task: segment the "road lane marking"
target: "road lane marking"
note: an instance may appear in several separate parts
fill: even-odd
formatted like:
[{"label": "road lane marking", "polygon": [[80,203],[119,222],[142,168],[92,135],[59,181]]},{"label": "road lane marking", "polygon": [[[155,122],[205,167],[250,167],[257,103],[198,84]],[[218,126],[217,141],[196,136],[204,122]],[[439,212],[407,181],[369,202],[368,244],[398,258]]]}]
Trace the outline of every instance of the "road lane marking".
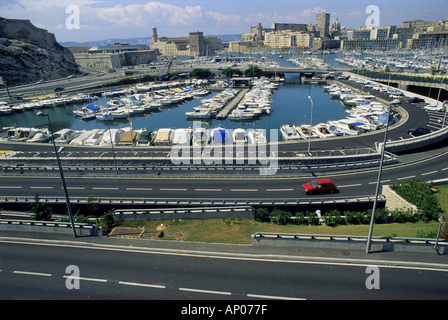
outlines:
[{"label": "road lane marking", "polygon": [[303,298],[302,298],[282,297],[278,296],[262,295],[254,294],[247,294],[247,297],[252,298],[272,299],[281,300],[307,300]]},{"label": "road lane marking", "polygon": [[53,189],[53,187],[30,187],[30,189]]},{"label": "road lane marking", "polygon": [[117,190],[120,188],[108,188],[100,187],[102,188],[97,187],[96,189],[95,187],[91,189],[96,190]]},{"label": "road lane marking", "polygon": [[104,283],[108,281],[105,279],[99,279],[91,278],[79,277],[64,275],[63,278],[69,278],[73,279],[89,281],[96,282],[102,282]]},{"label": "road lane marking", "polygon": [[397,180],[403,180],[415,178],[417,176],[413,175],[415,176],[401,177],[403,178],[397,178]]},{"label": "road lane marking", "polygon": [[423,176],[433,174],[439,172],[437,171],[431,171],[433,172],[429,172],[421,174]]},{"label": "road lane marking", "polygon": [[49,277],[53,275],[52,274],[42,273],[33,272],[21,271],[13,271],[13,273],[20,274],[30,275],[43,276]]},{"label": "road lane marking", "polygon": [[[384,180],[380,181],[380,183],[386,183],[392,181],[390,180]],[[377,181],[373,182],[368,183],[370,184],[377,184]]]},{"label": "road lane marking", "polygon": [[448,170],[448,166],[447,168],[442,169],[442,171]]},{"label": "road lane marking", "polygon": [[360,186],[363,184],[351,184],[353,185],[348,185],[338,186],[338,188],[353,187]]},{"label": "road lane marking", "polygon": [[223,190],[221,189],[195,189],[195,191],[202,192],[220,192]]},{"label": "road lane marking", "polygon": [[179,291],[195,292],[198,293],[217,294],[222,295],[231,295],[231,293],[229,292],[216,291],[204,290],[199,289],[183,288],[179,288]]},{"label": "road lane marking", "polygon": [[85,190],[85,187],[67,187],[68,190]]},{"label": "road lane marking", "polygon": [[234,192],[258,192],[258,189],[232,189],[229,191]]},{"label": "road lane marking", "polygon": [[1,189],[20,189],[23,187],[19,186],[0,186]]},{"label": "road lane marking", "polygon": [[134,286],[146,287],[155,288],[165,289],[166,287],[161,285],[157,285],[145,284],[140,283],[126,282],[120,281],[119,284]]},{"label": "road lane marking", "polygon": [[275,192],[279,191],[277,192],[284,191],[294,191],[294,189],[268,189],[265,191],[270,192]]},{"label": "road lane marking", "polygon": [[163,188],[158,189],[161,191],[187,191],[187,189],[179,189]]},{"label": "road lane marking", "polygon": [[152,191],[152,188],[126,188],[126,190],[133,191]]}]

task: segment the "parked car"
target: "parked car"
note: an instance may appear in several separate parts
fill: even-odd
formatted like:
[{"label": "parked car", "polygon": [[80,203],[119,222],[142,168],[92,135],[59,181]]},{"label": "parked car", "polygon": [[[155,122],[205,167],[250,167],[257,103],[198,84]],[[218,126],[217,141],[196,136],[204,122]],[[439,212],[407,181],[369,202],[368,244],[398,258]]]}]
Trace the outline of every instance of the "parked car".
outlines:
[{"label": "parked car", "polygon": [[416,97],[413,97],[409,98],[408,102],[411,103],[417,103],[424,102],[424,99]]},{"label": "parked car", "polygon": [[35,83],[37,84],[44,84],[45,82],[45,80],[39,80],[39,81]]},{"label": "parked car", "polygon": [[437,111],[435,112],[445,111],[445,108],[443,106],[429,105],[427,106],[426,106],[423,108],[427,111]]},{"label": "parked car", "polygon": [[305,184],[302,186],[307,195],[315,194],[332,193],[333,193],[337,191],[337,189],[333,182],[329,179],[317,179]]},{"label": "parked car", "polygon": [[425,135],[431,133],[431,130],[424,128],[420,127],[416,129],[408,129],[407,132],[409,135],[416,136],[420,136]]}]

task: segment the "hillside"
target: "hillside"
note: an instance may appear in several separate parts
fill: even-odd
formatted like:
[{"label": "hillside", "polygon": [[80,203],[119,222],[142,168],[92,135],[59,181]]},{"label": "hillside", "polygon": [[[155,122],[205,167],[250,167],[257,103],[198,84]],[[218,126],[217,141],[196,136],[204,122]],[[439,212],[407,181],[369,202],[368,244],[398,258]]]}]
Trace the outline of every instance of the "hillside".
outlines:
[{"label": "hillside", "polygon": [[36,82],[42,79],[45,80],[64,77],[79,72],[78,66],[75,61],[72,53],[66,48],[57,43],[53,33],[49,33],[43,29],[38,28],[31,24],[30,20],[10,19],[0,17],[0,73],[9,86]]}]

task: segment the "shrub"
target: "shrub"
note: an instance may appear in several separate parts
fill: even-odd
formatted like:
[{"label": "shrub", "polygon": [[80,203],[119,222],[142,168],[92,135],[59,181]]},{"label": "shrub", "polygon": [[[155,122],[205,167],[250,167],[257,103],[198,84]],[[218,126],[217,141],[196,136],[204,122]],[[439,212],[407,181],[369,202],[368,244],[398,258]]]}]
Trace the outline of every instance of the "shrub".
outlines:
[{"label": "shrub", "polygon": [[310,225],[319,225],[319,219],[315,212],[313,212],[307,211],[305,215],[309,218],[307,218],[307,223]]},{"label": "shrub", "polygon": [[267,208],[257,208],[255,214],[255,220],[260,222],[267,221],[267,218],[269,218],[269,212]]},{"label": "shrub", "polygon": [[293,220],[295,224],[300,225],[307,224],[307,219],[305,219],[305,214],[302,212],[296,212],[295,217],[295,219]]},{"label": "shrub", "polygon": [[52,207],[40,202],[40,200],[39,193],[36,193],[34,198],[34,202],[29,205],[29,207],[30,211],[34,213],[30,217],[31,220],[40,221],[52,221],[53,219],[52,215],[53,213]]},{"label": "shrub", "polygon": [[291,215],[291,213],[286,211],[275,208],[269,215],[271,222],[280,225],[286,225],[290,219]]}]

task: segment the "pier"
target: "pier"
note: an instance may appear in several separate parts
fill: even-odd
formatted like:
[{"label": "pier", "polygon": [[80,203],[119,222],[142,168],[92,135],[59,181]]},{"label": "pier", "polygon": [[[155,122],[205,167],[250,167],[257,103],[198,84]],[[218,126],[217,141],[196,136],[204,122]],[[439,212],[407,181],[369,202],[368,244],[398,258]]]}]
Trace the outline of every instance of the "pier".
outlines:
[{"label": "pier", "polygon": [[223,119],[227,118],[228,114],[233,110],[244,97],[249,90],[250,89],[242,89],[233,100],[229,103],[216,115],[216,119]]}]

